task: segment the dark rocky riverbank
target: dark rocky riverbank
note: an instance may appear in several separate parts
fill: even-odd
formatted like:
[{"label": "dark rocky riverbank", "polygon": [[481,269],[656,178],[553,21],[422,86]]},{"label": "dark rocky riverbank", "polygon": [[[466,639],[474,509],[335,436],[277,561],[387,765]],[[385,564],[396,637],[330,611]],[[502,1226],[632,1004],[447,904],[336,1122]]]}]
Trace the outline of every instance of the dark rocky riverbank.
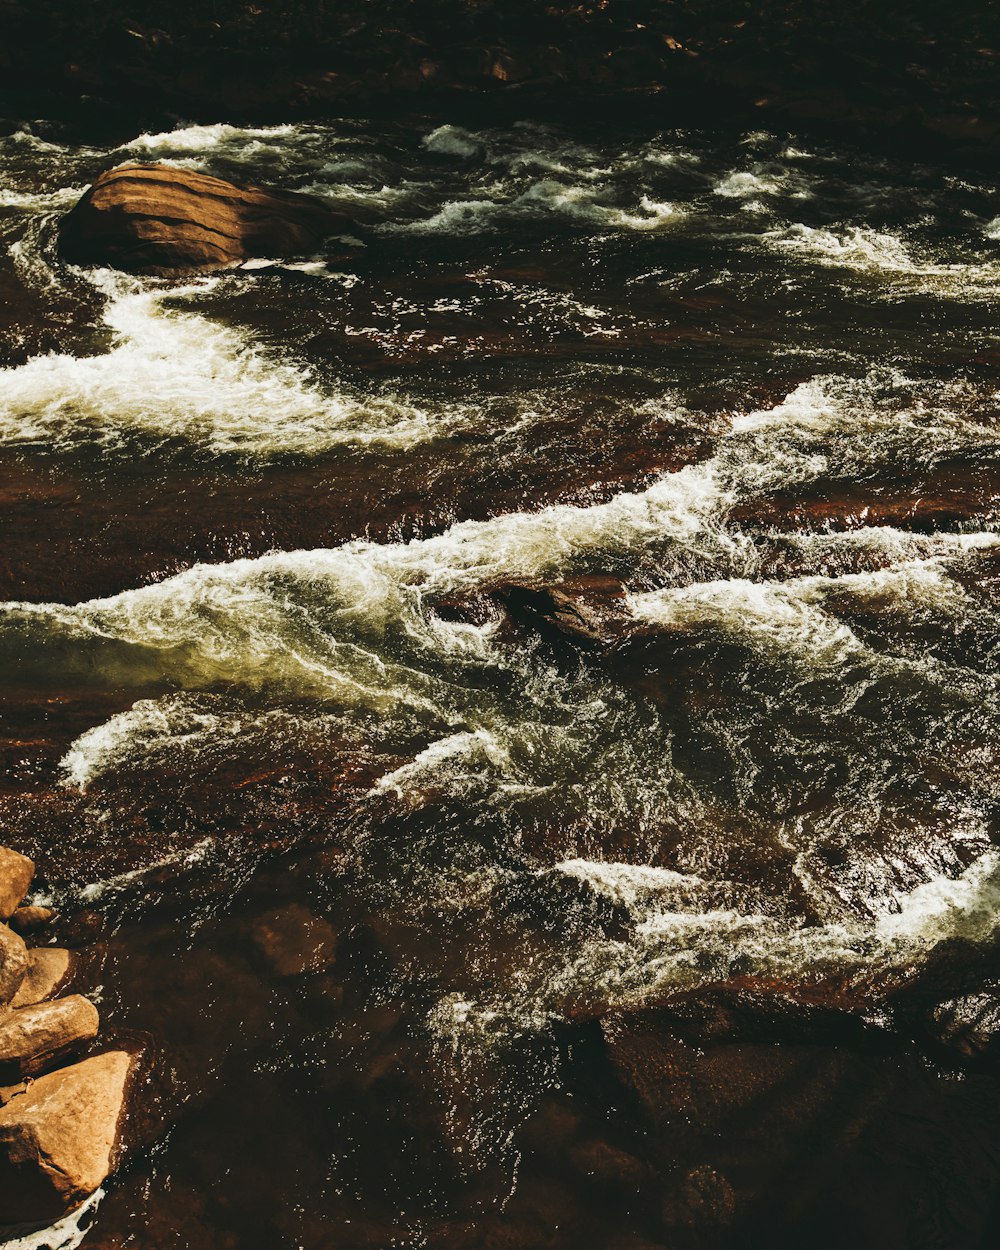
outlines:
[{"label": "dark rocky riverbank", "polygon": [[212,1],[205,3],[118,0],[102,5],[69,5],[64,0],[4,1],[0,8],[0,68],[7,111],[21,114],[54,109],[153,117],[171,113],[193,119],[258,120],[460,107],[496,116],[640,114],[664,125],[754,124],[805,128],[977,162],[995,150],[1000,136],[1000,13],[995,6],[968,0],[936,7],[889,0],[761,0],[683,0],[544,4],[539,0],[388,0],[385,4]]}]

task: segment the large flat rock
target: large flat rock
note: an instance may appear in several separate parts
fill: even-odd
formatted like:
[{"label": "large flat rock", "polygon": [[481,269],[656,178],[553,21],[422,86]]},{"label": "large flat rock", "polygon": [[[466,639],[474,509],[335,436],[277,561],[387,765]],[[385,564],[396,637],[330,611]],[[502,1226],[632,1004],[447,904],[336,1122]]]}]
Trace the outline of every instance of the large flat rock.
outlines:
[{"label": "large flat rock", "polygon": [[99,1055],[35,1080],[23,1093],[15,1094],[0,1111],[0,1211],[5,1224],[46,1224],[69,1212],[100,1186],[113,1166],[129,1074],[134,1061],[128,1053],[117,1051]]},{"label": "large flat rock", "polygon": [[78,994],[50,1002],[41,1002],[13,1010],[0,1017],[0,1078],[11,1081],[38,1074],[98,1034],[99,1014],[90,1001]]}]

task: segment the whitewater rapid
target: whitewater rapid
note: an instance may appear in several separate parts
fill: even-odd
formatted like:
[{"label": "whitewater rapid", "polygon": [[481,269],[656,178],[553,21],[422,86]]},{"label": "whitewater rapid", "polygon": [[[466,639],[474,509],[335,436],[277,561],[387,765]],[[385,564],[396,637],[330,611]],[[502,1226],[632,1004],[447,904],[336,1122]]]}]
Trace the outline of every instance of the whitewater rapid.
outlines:
[{"label": "whitewater rapid", "polygon": [[[581,931],[489,974],[470,966],[465,984],[439,985],[426,1023],[445,1048],[538,1032],[582,1007],[624,1006],[737,973],[805,979],[903,966],[945,938],[995,935],[1000,871],[989,825],[998,787],[986,753],[996,734],[998,638],[988,593],[1000,538],[986,522],[959,520],[928,532],[875,524],[863,508],[846,525],[784,531],[752,518],[785,492],[823,503],[852,486],[917,491],[936,474],[996,464],[996,386],[975,367],[993,343],[983,321],[1000,285],[992,191],[873,163],[860,178],[843,174],[844,161],[771,135],[746,135],[720,149],[692,131],[594,142],[538,124],[476,130],[450,123],[377,129],[364,122],[241,127],[221,122],[141,135],[117,148],[75,147],[26,127],[0,139],[0,209],[15,275],[35,301],[78,283],[98,307],[88,351],[49,349],[0,369],[0,452],[51,472],[93,474],[112,493],[123,470],[170,474],[175,461],[252,474],[266,507],[271,463],[287,458],[329,471],[312,489],[330,491],[363,454],[373,515],[416,462],[460,476],[485,463],[483,510],[408,541],[323,541],[222,563],[154,565],[145,584],[78,602],[7,601],[0,606],[0,653],[24,681],[114,692],[122,708],[76,736],[61,758],[60,783],[113,831],[116,787],[165,763],[194,773],[240,748],[347,743],[399,755],[358,805],[355,855],[359,876],[387,910],[438,925],[474,913],[487,932],[506,890],[574,886],[616,911],[618,933]],[[344,258],[258,259],[232,272],[178,283],[62,268],[52,244],[57,217],[102,168],[140,158],[322,194],[356,217],[367,244]],[[560,656],[526,629],[511,637],[497,593],[510,584],[552,586],[597,574],[621,581],[616,646]],[[210,836],[145,868],[75,887],[77,904],[127,891],[148,867],[222,861],[227,847]],[[385,810],[418,814],[437,801],[449,817],[399,847],[379,834]],[[613,461],[600,491],[562,490],[558,472],[587,438],[586,480]],[[646,444],[688,428],[703,436],[668,472]],[[543,444],[557,480],[550,495],[531,496],[529,467]],[[888,309],[910,315],[905,342]],[[939,780],[945,755],[959,783]]]}]

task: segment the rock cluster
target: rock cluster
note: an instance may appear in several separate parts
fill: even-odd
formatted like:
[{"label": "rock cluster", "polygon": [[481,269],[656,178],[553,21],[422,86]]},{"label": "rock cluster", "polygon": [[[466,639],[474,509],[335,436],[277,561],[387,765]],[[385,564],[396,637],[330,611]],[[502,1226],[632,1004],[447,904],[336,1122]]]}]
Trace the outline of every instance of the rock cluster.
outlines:
[{"label": "rock cluster", "polygon": [[220,269],[253,257],[282,257],[313,253],[328,236],[348,227],[347,219],[319,198],[249,185],[239,185],[206,175],[159,164],[124,165],[101,174],[61,224],[60,253],[73,263],[107,265],[133,272],[169,275],[180,272]]},{"label": "rock cluster", "polygon": [[5,1228],[39,1227],[50,1223],[72,1211],[101,1185],[112,1169],[118,1152],[127,1088],[136,1057],[119,1049],[71,1062],[98,1036],[99,1012],[88,999],[78,994],[54,997],[72,976],[72,956],[68,951],[50,947],[28,949],[21,935],[43,927],[54,914],[43,907],[20,906],[34,876],[33,862],[11,850],[0,847],[0,1005],[0,1218]]}]

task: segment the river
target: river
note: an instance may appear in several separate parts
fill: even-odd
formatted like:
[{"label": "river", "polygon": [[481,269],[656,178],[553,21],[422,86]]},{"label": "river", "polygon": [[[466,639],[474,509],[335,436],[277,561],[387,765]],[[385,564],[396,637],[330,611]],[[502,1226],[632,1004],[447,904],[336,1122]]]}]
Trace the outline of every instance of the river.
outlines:
[{"label": "river", "polygon": [[[150,1047],[161,1119],[96,1206],[87,1247],[597,1247],[846,1245],[880,1187],[902,1247],[982,1245],[1000,1151],[982,1153],[996,1092],[919,1049],[891,1006],[941,949],[982,950],[1000,925],[997,851],[1000,509],[996,308],[1000,294],[1000,203],[993,185],[796,136],[520,123],[496,129],[418,118],[241,128],[222,124],[83,141],[50,122],[7,121],[0,136],[0,318],[0,630],[4,840],[38,860],[42,897],[82,923],[107,1031]],[[784,1180],[761,1176],[744,1095],[720,1094],[728,1163],[665,1129],[622,1058],[621,1032],[681,996],[735,983],[794,1004],[822,1002],[879,1034],[896,1082],[876,1113],[868,1085],[857,1123],[910,1113],[932,1127],[902,1162],[864,1138],[839,1166],[840,1202],[788,1198]],[[358,226],[316,258],[259,261],[182,283],[65,266],[55,257],[55,224],[100,170],[139,159],[329,196]],[[290,973],[260,934],[289,927],[335,943],[336,955]],[[674,1175],[703,1176],[713,1173],[702,1223],[662,1199]],[[797,1121],[774,1146],[775,1168],[816,1145]],[[824,1111],[808,1131],[829,1140]]]}]

